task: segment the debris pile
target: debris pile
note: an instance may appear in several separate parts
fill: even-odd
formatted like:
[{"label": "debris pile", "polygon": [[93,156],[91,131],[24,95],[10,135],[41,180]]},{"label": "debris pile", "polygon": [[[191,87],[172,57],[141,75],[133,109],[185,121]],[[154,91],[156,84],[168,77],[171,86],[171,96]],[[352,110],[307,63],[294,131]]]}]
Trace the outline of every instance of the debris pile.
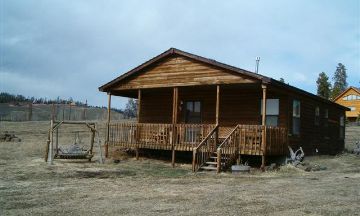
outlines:
[{"label": "debris pile", "polygon": [[21,139],[14,134],[14,132],[13,132],[3,131],[5,132],[1,132],[0,135],[0,141],[3,142],[21,142]]},{"label": "debris pile", "polygon": [[311,164],[308,162],[303,161],[305,155],[303,150],[301,146],[297,151],[294,152],[292,148],[288,146],[290,154],[290,158],[286,158],[285,164],[290,164],[297,168],[301,169],[308,172],[313,171],[318,171],[325,170],[328,168],[326,167],[321,165],[315,164]]},{"label": "debris pile", "polygon": [[120,163],[120,161],[127,160],[130,156],[131,151],[129,149],[117,148],[119,149],[114,149],[111,154],[112,160],[113,158],[114,163]]},{"label": "debris pile", "polygon": [[307,172],[314,171],[318,171],[325,170],[328,168],[322,165],[316,164],[312,164],[308,162],[302,162],[297,166],[296,167],[303,170]]},{"label": "debris pile", "polygon": [[357,141],[356,144],[355,149],[354,147],[353,153],[357,155],[360,155],[360,141]]}]

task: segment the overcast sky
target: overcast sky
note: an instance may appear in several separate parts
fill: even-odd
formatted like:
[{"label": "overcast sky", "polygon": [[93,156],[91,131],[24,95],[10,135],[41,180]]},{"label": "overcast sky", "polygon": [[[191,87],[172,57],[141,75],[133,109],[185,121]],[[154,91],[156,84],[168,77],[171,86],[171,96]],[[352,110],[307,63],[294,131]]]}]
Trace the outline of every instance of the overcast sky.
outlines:
[{"label": "overcast sky", "polygon": [[[360,4],[358,0],[336,1],[323,0],[299,1],[185,1],[94,1],[66,0],[56,1],[38,0],[34,1],[0,0],[0,91],[31,96],[53,98],[59,96],[63,98],[72,98],[82,101],[88,100],[91,105],[106,105],[107,95],[98,91],[98,87],[149,59],[172,47],[213,59],[245,69],[253,71],[256,57],[261,56],[259,72],[276,79],[282,77],[290,84],[311,92],[316,93],[316,80],[319,73],[325,71],[331,78],[338,62],[343,63],[347,67],[349,85],[359,86],[360,76]],[[123,108],[125,100],[116,98],[113,103],[119,108]]]}]

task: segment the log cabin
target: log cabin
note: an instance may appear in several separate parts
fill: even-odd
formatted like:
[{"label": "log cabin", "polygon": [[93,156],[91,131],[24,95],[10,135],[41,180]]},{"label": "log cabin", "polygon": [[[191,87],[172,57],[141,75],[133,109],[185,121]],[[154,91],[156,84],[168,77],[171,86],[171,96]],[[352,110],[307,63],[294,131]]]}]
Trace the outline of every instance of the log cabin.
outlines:
[{"label": "log cabin", "polygon": [[340,94],[333,100],[334,102],[347,107],[351,110],[347,111],[346,112],[346,119],[350,122],[354,122],[359,121],[360,117],[360,88],[356,88],[356,87],[351,86],[345,90]]},{"label": "log cabin", "polygon": [[169,150],[172,155],[172,164],[174,167],[176,151],[187,151],[192,152],[192,169],[195,173],[199,169],[215,170],[219,172],[228,168],[243,156],[261,157],[261,167],[264,168],[267,156],[283,156],[288,154],[288,146],[295,148],[302,147],[306,155],[319,154],[336,154],[344,149],[344,116],[347,108],[297,88],[268,77],[173,48],[170,49],[103,85],[98,90],[108,93],[108,112],[111,108],[111,96],[119,96],[137,99],[138,106],[137,115],[137,122],[127,123],[110,122],[110,111],[108,115],[105,149],[105,153],[108,157],[109,146],[134,149],[138,158],[139,149],[146,149]]}]

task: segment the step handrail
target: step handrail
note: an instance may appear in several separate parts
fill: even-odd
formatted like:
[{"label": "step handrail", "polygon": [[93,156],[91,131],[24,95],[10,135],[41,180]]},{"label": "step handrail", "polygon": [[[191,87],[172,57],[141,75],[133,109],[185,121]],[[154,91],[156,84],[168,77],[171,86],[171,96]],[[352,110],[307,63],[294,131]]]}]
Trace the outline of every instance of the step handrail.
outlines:
[{"label": "step handrail", "polygon": [[219,148],[217,149],[222,148],[223,145],[225,145],[225,143],[231,136],[234,132],[234,131],[238,129],[240,125],[236,125],[235,127],[224,140],[218,147]]},{"label": "step handrail", "polygon": [[197,149],[201,147],[205,143],[207,139],[209,139],[218,128],[220,126],[216,125],[214,129],[212,129],[209,133],[200,143],[197,147],[194,148]]},{"label": "step handrail", "polygon": [[[239,123],[218,147],[217,150],[217,173],[221,172],[221,171],[223,167],[225,168],[232,164],[237,157],[238,155],[238,149],[239,145],[237,137],[237,133],[236,133],[240,127]],[[224,152],[228,156],[226,157],[222,158]],[[222,161],[223,158],[226,161]]]},{"label": "step handrail", "polygon": [[[219,125],[216,125],[214,129],[212,129],[210,133],[202,140],[198,146],[193,149],[193,155],[192,168],[193,172],[195,172],[203,165],[207,162],[213,152],[215,151],[217,142],[218,134],[218,129]],[[215,139],[210,139],[213,137]]]}]

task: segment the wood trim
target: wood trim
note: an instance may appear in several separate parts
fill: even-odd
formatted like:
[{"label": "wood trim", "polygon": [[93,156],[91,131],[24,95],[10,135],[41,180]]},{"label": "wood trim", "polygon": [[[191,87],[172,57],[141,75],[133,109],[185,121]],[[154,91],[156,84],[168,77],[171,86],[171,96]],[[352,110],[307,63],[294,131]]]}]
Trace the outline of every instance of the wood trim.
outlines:
[{"label": "wood trim", "polygon": [[263,102],[262,111],[262,145],[263,149],[262,160],[262,164],[261,166],[263,170],[265,168],[265,164],[266,146],[266,107],[267,91],[267,87],[266,85],[262,85]]},{"label": "wood trim", "polygon": [[175,143],[176,137],[175,128],[177,123],[178,109],[178,87],[174,87],[173,90],[173,105],[172,122],[173,126],[171,139],[172,149],[172,167],[175,167]]},{"label": "wood trim", "polygon": [[217,85],[216,94],[216,125],[220,124],[219,123],[219,113],[220,97],[220,85]]},{"label": "wood trim", "polygon": [[109,130],[111,115],[111,93],[108,93],[108,100],[107,117],[107,127],[106,136],[105,153],[105,157],[107,158],[109,156],[108,151],[108,146],[110,134],[110,128]]},{"label": "wood trim", "polygon": [[173,89],[173,106],[172,119],[172,123],[175,124],[177,123],[178,111],[178,89],[179,88],[175,87]]},{"label": "wood trim", "polygon": [[140,123],[141,121],[140,122],[141,107],[141,101],[142,93],[141,89],[138,89],[138,93],[137,108],[137,122]]}]

